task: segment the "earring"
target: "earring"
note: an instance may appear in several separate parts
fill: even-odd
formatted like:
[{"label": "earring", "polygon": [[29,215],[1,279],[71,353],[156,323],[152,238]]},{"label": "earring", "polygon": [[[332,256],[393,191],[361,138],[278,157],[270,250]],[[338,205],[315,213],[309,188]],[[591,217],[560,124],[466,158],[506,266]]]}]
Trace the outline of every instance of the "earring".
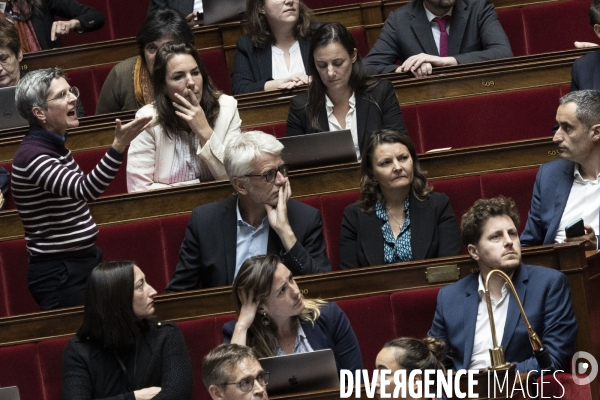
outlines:
[{"label": "earring", "polygon": [[46,123],[46,119],[44,118],[42,121],[42,123]]},{"label": "earring", "polygon": [[266,312],[263,312],[263,316],[261,320],[263,326],[268,326],[270,323],[270,318],[267,316]]}]

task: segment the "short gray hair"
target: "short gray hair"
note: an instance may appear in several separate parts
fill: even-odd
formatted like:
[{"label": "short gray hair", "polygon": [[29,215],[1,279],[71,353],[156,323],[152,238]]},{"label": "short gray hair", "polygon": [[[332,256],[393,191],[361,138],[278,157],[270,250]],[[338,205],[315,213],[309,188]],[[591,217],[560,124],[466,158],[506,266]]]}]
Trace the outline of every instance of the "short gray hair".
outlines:
[{"label": "short gray hair", "polygon": [[48,109],[46,103],[49,89],[53,79],[66,78],[64,72],[61,68],[56,67],[54,68],[40,69],[28,73],[20,80],[16,87],[15,102],[20,115],[28,121],[30,125],[39,125],[38,119],[34,115],[32,111],[33,107],[39,106],[46,110]]},{"label": "short gray hair", "polygon": [[202,379],[207,389],[212,385],[222,386],[230,380],[229,375],[238,364],[244,360],[249,359],[258,360],[252,348],[236,344],[221,344],[209,352],[203,359],[202,372]]},{"label": "short gray hair", "polygon": [[283,149],[283,145],[272,135],[259,131],[248,131],[228,141],[224,153],[224,166],[227,174],[230,178],[235,177],[242,177],[252,172],[252,164],[254,159],[264,153],[276,155],[280,154]]},{"label": "short gray hair", "polygon": [[562,97],[559,101],[560,106],[569,103],[573,103],[577,106],[576,113],[577,119],[589,130],[592,126],[600,123],[600,92],[593,90],[581,90],[579,91],[570,92]]}]

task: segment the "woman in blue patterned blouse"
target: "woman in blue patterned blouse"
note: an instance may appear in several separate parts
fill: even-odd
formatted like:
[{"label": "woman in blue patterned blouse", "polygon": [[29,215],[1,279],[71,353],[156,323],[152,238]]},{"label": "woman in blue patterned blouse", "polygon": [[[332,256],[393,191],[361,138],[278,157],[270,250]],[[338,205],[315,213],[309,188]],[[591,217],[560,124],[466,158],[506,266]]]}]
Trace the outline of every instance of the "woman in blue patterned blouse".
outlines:
[{"label": "woman in blue patterned blouse", "polygon": [[425,172],[421,170],[414,146],[410,138],[394,130],[384,129],[372,133],[367,145],[362,151],[363,157],[361,163],[361,201],[345,208],[340,235],[340,261],[342,269],[361,267],[455,255],[460,253],[460,240],[457,222],[448,198],[445,194],[433,192],[433,188],[429,186]]}]

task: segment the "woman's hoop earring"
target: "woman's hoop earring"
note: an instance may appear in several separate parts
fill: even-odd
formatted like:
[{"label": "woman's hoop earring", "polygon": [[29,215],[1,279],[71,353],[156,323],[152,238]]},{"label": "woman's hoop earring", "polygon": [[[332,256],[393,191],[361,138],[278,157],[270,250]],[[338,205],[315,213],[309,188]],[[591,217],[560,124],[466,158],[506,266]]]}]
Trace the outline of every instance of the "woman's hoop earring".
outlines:
[{"label": "woman's hoop earring", "polygon": [[263,316],[261,320],[261,322],[263,325],[264,326],[268,326],[270,323],[271,322],[269,317],[267,316],[266,312],[263,312]]}]

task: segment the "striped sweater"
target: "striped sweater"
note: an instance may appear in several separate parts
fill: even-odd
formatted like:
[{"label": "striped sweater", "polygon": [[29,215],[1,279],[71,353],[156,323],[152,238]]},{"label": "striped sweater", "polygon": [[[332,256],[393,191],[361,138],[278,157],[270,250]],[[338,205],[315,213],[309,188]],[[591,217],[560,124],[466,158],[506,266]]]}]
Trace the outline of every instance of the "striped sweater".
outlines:
[{"label": "striped sweater", "polygon": [[65,138],[55,133],[32,127],[19,146],[13,160],[13,168],[11,182],[13,196],[24,227],[28,250],[31,256],[48,255],[59,255],[56,253],[79,251],[94,246],[98,230],[90,214],[87,202],[94,200],[103,192],[114,178],[123,159],[123,155],[111,147],[96,167],[87,176],[83,173],[64,144]]}]

